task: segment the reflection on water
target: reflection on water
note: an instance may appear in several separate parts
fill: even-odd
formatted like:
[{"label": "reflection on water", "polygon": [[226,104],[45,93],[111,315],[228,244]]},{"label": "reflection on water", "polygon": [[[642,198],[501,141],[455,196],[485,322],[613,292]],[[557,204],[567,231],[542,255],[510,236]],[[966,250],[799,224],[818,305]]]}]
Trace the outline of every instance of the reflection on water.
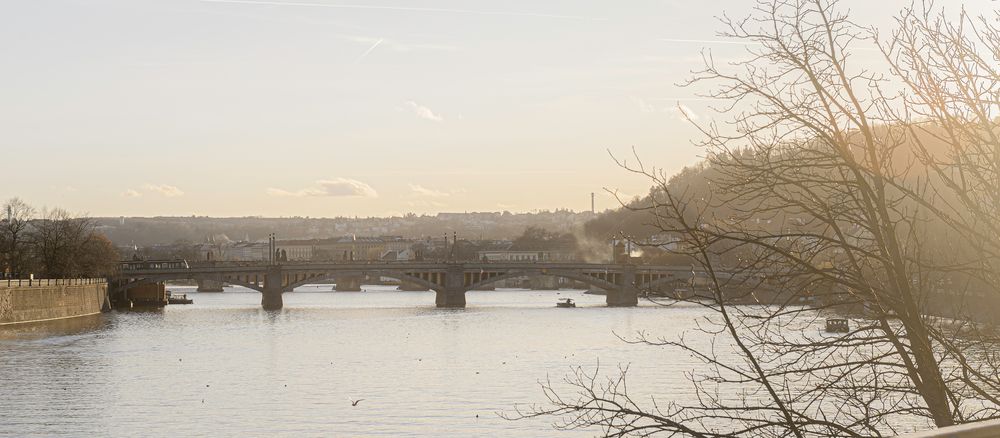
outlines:
[{"label": "reflection on water", "polygon": [[[300,436],[591,436],[594,431],[556,432],[547,420],[507,422],[495,414],[516,404],[545,402],[537,380],[565,375],[570,366],[631,364],[632,387],[661,399],[683,397],[691,391],[682,374],[695,366],[690,359],[656,348],[625,345],[614,335],[646,330],[669,337],[691,326],[704,309],[688,307],[605,308],[603,296],[584,295],[581,291],[470,291],[468,309],[435,309],[433,292],[396,292],[383,287],[363,293],[331,293],[328,285],[304,287],[284,295],[285,309],[267,313],[259,308],[260,295],[245,289],[227,289],[226,293],[197,293],[190,287],[170,288],[194,299],[194,305],[175,305],[156,312],[122,312],[0,331],[0,435],[133,436],[222,436],[280,434]],[[578,301],[577,309],[556,309],[554,303],[564,296]],[[352,407],[350,399],[365,399]]]},{"label": "reflection on water", "polygon": [[0,340],[31,339],[79,335],[104,329],[109,320],[105,315],[97,314],[74,318],[19,325],[8,325],[0,326]]}]

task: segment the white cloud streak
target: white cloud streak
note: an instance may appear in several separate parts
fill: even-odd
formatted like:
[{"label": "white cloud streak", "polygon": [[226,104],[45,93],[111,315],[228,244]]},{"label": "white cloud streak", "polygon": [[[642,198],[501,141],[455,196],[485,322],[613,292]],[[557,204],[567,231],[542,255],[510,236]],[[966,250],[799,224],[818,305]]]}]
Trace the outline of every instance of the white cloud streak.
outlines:
[{"label": "white cloud streak", "polygon": [[411,100],[412,101],[406,101],[404,104],[406,108],[419,117],[426,120],[437,122],[441,122],[445,120],[441,115],[434,113],[430,108],[421,105],[416,102]]},{"label": "white cloud streak", "polygon": [[452,194],[446,192],[434,189],[424,187],[420,185],[414,184],[409,184],[410,188],[415,195],[427,197],[438,198],[447,197]]},{"label": "white cloud streak", "polygon": [[184,195],[184,192],[177,187],[165,184],[152,184],[148,183],[143,186],[144,190],[157,193],[165,197],[176,197]]},{"label": "white cloud streak", "polygon": [[637,98],[633,97],[632,99],[636,104],[641,112],[648,113],[667,113],[677,120],[688,121],[695,121],[699,119],[699,115],[688,106],[678,103],[672,106],[661,106],[641,98]]},{"label": "white cloud streak", "polygon": [[357,60],[356,63],[360,63],[362,61],[383,42],[383,39],[379,39],[373,43]]},{"label": "white cloud streak", "polygon": [[668,111],[673,117],[679,120],[686,121],[697,121],[700,117],[693,110],[685,105],[679,104],[670,108]]},{"label": "white cloud streak", "polygon": [[314,186],[305,188],[295,191],[290,191],[274,188],[267,188],[266,193],[272,196],[299,197],[349,197],[376,198],[378,195],[374,188],[367,184],[357,180],[346,178],[337,178],[326,180],[318,180]]},{"label": "white cloud streak", "polygon": [[543,18],[596,21],[603,21],[603,18],[567,15],[509,11],[491,11],[445,8],[416,7],[381,5],[340,4],[305,2],[288,2],[257,0],[198,0],[205,3],[213,3],[258,5],[304,7],[315,7],[343,9],[377,10],[411,12],[430,13],[443,13],[477,15],[509,16]]},{"label": "white cloud streak", "polygon": [[122,193],[122,196],[125,197],[130,198],[141,197],[141,193],[133,189],[128,189]]},{"label": "white cloud streak", "polygon": [[457,49],[456,46],[435,44],[420,44],[406,43],[394,40],[383,38],[379,38],[363,36],[350,36],[345,38],[350,41],[368,45],[370,46],[369,51],[373,50],[377,46],[385,47],[394,51],[401,52],[406,52],[422,50],[433,51],[453,51]]}]

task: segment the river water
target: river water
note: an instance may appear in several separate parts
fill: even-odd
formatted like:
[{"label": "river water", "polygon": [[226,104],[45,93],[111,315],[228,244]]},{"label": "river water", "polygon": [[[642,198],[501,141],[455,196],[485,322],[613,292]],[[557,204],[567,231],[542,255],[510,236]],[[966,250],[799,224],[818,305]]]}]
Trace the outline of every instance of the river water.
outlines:
[{"label": "river water", "polygon": [[[284,296],[285,308],[279,312],[265,312],[259,308],[260,294],[247,289],[227,288],[225,293],[195,293],[192,287],[170,287],[194,299],[194,305],[173,305],[158,311],[116,312],[59,323],[0,329],[0,436],[493,436],[501,437],[594,436],[598,431],[558,431],[552,428],[553,418],[512,422],[498,417],[497,412],[510,412],[516,404],[545,403],[538,381],[563,377],[575,366],[600,367],[602,375],[614,373],[619,365],[630,365],[630,388],[638,397],[655,395],[659,401],[690,398],[691,385],[683,375],[697,365],[691,358],[659,347],[628,345],[616,337],[643,330],[670,338],[691,327],[706,310],[693,306],[660,307],[644,302],[637,308],[606,308],[603,297],[577,291],[469,291],[467,309],[436,309],[432,292],[400,292],[384,286],[372,286],[364,293],[331,293],[329,285],[306,286]],[[575,298],[577,309],[554,308],[557,298]]]}]

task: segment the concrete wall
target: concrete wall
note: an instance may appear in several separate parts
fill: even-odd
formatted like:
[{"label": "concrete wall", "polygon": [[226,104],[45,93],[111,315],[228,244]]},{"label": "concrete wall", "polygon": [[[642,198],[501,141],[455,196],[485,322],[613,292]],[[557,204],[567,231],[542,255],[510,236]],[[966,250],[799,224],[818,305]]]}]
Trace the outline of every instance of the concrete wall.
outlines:
[{"label": "concrete wall", "polygon": [[84,285],[64,285],[9,287],[5,285],[0,286],[0,325],[34,322],[69,318],[100,313],[107,297],[107,284],[86,284]]}]

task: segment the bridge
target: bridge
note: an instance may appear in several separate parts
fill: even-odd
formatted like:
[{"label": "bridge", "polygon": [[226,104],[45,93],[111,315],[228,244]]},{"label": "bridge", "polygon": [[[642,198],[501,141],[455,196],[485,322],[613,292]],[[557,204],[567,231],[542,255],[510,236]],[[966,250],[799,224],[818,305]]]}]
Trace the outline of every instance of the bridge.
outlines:
[{"label": "bridge", "polygon": [[506,279],[528,276],[553,276],[577,281],[606,291],[608,306],[637,306],[639,290],[688,280],[694,275],[690,267],[621,264],[514,262],[317,262],[247,263],[243,262],[167,263],[123,262],[115,280],[122,291],[140,284],[186,279],[235,284],[261,292],[263,308],[269,310],[281,309],[283,305],[282,294],[300,286],[330,279],[356,282],[360,287],[360,278],[371,276],[394,278],[436,292],[436,306],[444,308],[460,308],[466,305],[465,293],[470,290],[484,288]]}]

